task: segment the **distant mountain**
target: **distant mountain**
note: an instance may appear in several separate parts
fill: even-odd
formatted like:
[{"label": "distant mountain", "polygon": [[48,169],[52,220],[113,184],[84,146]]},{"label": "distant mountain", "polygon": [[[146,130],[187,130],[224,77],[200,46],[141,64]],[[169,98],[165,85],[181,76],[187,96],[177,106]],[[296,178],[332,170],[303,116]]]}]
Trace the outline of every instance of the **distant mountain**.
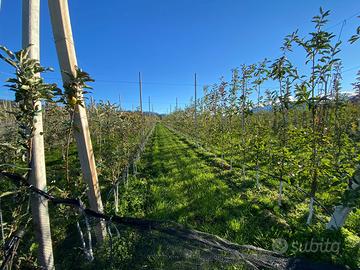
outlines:
[{"label": "distant mountain", "polygon": [[[355,92],[345,91],[340,93],[341,97],[345,99],[345,100],[349,100],[351,102],[360,102],[360,94],[359,94]],[[253,108],[253,112],[264,111],[271,111],[272,107],[271,105],[260,104],[260,106],[259,107],[255,107]],[[291,96],[289,98],[291,103],[296,101],[295,97]],[[329,100],[333,100],[334,98],[334,96],[330,97],[328,97]],[[275,103],[279,104],[279,100]]]},{"label": "distant mountain", "polygon": [[342,92],[341,94],[345,97],[349,99],[352,102],[360,102],[360,97],[359,93],[353,92]]}]

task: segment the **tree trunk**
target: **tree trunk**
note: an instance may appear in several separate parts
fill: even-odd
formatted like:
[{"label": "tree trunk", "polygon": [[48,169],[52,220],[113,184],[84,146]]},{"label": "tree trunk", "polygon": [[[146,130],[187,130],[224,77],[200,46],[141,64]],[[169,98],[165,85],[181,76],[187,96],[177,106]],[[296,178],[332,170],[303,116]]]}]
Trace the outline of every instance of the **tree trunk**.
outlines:
[{"label": "tree trunk", "polygon": [[[340,205],[336,206],[334,211],[331,217],[331,220],[327,223],[326,228],[329,229],[337,229],[341,228],[344,224],[352,208],[350,206],[343,204],[344,205]],[[352,180],[349,186],[349,190],[347,191],[354,192],[360,192],[359,187],[360,189],[360,166],[359,166],[356,171]],[[351,204],[353,202],[347,202]]]},{"label": "tree trunk", "polygon": [[278,206],[281,207],[282,205],[282,201],[283,185],[283,181],[284,180],[280,179],[279,189],[278,200]]},{"label": "tree trunk", "polygon": [[314,214],[314,203],[315,199],[314,196],[311,196],[309,206],[309,213],[306,224],[309,225],[310,225]]},{"label": "tree trunk", "polygon": [[[39,195],[31,194],[31,208],[36,238],[39,246],[38,251],[38,260],[42,268],[47,269],[55,269],[54,264],[50,224],[48,209],[48,201]],[[31,142],[31,171],[29,179],[29,182],[37,188],[46,191],[46,173],[44,147],[42,114],[41,109],[41,101],[36,99],[35,104],[39,112],[35,115],[33,120],[34,126],[34,133]],[[23,30],[22,44],[24,48],[31,44],[29,55],[30,58],[39,60],[39,30],[40,8],[40,0],[23,0],[22,24]]]}]

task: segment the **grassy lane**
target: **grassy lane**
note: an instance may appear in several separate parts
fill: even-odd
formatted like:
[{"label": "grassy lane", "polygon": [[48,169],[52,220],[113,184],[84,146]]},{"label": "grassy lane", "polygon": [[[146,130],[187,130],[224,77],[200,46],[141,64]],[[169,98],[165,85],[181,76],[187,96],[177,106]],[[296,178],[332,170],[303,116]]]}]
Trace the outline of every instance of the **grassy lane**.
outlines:
[{"label": "grassy lane", "polygon": [[[133,215],[163,220],[172,220],[200,230],[219,235],[240,243],[252,243],[260,246],[269,247],[269,236],[277,235],[288,225],[280,219],[275,219],[267,209],[261,210],[258,204],[268,204],[268,199],[253,201],[249,201],[247,193],[241,193],[241,186],[237,189],[227,184],[231,181],[235,181],[237,176],[233,173],[213,166],[192,147],[165,127],[159,124],[156,129],[143,158],[139,168],[140,174],[130,185],[131,191],[141,187],[143,194],[146,199],[141,202],[142,207],[128,207],[126,212]],[[134,197],[126,200],[130,203],[139,199]],[[265,237],[268,243],[260,243]],[[273,193],[274,198],[275,202],[277,194]],[[262,215],[262,219],[257,218]]]},{"label": "grassy lane", "polygon": [[[296,204],[286,197],[284,199],[284,209],[280,211],[277,206],[277,187],[272,188],[263,184],[258,191],[255,187],[255,181],[243,181],[239,173],[224,170],[215,165],[194,146],[165,127],[160,124],[156,128],[152,137],[138,166],[139,174],[130,180],[129,184],[124,191],[121,200],[121,211],[124,215],[150,218],[160,220],[172,220],[196,229],[218,235],[232,241],[242,244],[250,244],[265,248],[272,249],[273,239],[282,238],[292,242],[297,240],[306,241],[312,238],[319,239],[343,239],[342,248],[346,248],[347,252],[339,254],[306,254],[306,256],[316,259],[346,263],[353,262],[352,256],[357,256],[357,249],[339,233],[330,233],[324,230],[322,224],[308,228],[303,225],[306,218],[306,212],[298,210]],[[289,250],[288,255],[298,254],[298,252]]]}]

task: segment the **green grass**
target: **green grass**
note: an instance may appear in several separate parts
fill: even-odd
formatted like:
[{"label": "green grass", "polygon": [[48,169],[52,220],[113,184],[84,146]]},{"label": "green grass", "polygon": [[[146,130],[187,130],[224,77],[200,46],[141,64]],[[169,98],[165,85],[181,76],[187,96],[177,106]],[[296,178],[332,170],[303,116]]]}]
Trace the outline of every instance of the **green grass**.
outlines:
[{"label": "green grass", "polygon": [[277,206],[278,183],[270,179],[261,179],[262,184],[258,190],[250,173],[244,180],[239,170],[227,170],[217,158],[203,150],[196,147],[194,143],[176,134],[160,124],[156,128],[154,134],[150,140],[143,157],[138,165],[139,173],[136,177],[132,177],[128,186],[123,188],[120,207],[121,215],[143,217],[161,220],[171,220],[202,231],[218,235],[239,244],[251,244],[268,249],[272,249],[273,240],[280,238],[286,239],[290,245],[296,241],[304,244],[312,239],[317,242],[327,239],[340,242],[340,254],[330,253],[309,253],[289,250],[286,255],[304,256],[314,260],[327,261],[347,265],[354,268],[360,266],[359,239],[355,229],[358,225],[359,218],[352,215],[350,221],[354,223],[353,227],[334,232],[327,231],[323,222],[315,220],[312,226],[306,226],[305,222],[307,214],[307,202],[300,197],[291,190],[285,187],[283,205],[281,209]]}]

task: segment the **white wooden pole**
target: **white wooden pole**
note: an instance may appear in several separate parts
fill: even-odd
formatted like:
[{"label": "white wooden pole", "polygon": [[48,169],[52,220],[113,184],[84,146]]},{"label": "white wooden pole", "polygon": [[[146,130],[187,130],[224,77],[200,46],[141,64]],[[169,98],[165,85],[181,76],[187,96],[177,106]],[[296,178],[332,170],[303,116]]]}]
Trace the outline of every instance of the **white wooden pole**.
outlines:
[{"label": "white wooden pole", "polygon": [[[31,197],[31,207],[36,239],[39,245],[38,252],[38,256],[39,264],[45,269],[55,269],[54,264],[53,252],[47,200],[38,195],[32,194]],[[31,141],[31,171],[29,179],[30,183],[40,190],[46,191],[46,173],[44,147],[43,128],[43,122],[41,108],[41,100],[36,100],[35,105],[39,111],[34,117],[34,134]],[[40,43],[39,39],[40,17],[40,0],[23,0],[22,5],[22,47],[25,48],[31,44],[29,55],[30,58],[40,60]]]},{"label": "white wooden pole", "polygon": [[[103,212],[103,207],[96,169],[95,161],[89,129],[87,116],[85,106],[76,105],[74,120],[74,134],[76,141],[82,172],[83,179],[88,185],[89,189],[88,196],[91,209],[92,209],[98,212]],[[70,72],[75,75],[77,65],[77,61],[71,25],[67,0],[49,0],[48,2],[54,38],[56,46],[59,63],[62,71],[62,78],[64,83],[69,82],[69,77],[64,71]],[[106,235],[106,228],[104,223],[102,220],[98,225],[96,231],[96,236],[98,241],[101,243]],[[82,98],[81,88],[79,95]]]}]

